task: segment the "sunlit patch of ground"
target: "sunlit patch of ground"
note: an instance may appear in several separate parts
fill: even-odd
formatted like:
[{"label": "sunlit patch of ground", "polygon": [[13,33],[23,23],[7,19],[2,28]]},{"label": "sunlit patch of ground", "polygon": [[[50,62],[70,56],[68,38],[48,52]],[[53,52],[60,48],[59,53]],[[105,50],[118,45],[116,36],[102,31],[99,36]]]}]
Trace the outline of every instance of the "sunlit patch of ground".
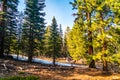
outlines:
[{"label": "sunlit patch of ground", "polygon": [[20,62],[9,60],[8,61],[0,59],[1,62],[0,62],[2,65],[5,61],[5,65],[6,65],[8,69],[6,71],[3,66],[0,65],[0,77],[19,76],[38,76],[42,79],[40,80],[120,80],[120,74],[115,73],[103,74],[101,70],[96,69],[80,68],[67,67],[63,67],[59,66],[53,67],[49,65],[45,65],[34,63],[31,64],[23,62]]},{"label": "sunlit patch of ground", "polygon": [[[68,63],[66,60],[66,58],[57,58],[56,60],[57,62]],[[52,58],[45,57],[43,56],[39,56],[41,57],[36,57],[44,60],[53,61]],[[75,64],[85,64],[85,60],[82,59],[77,61],[76,62]]]}]

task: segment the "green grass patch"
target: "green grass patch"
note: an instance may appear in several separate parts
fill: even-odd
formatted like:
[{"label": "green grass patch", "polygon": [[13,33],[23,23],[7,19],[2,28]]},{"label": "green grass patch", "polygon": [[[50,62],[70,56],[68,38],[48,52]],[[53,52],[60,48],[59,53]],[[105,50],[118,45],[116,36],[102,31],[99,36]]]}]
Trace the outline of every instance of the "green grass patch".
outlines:
[{"label": "green grass patch", "polygon": [[25,74],[25,72],[19,71],[21,72],[17,72],[20,74]]},{"label": "green grass patch", "polygon": [[0,78],[0,80],[40,80],[40,78],[35,76],[28,76],[26,77],[16,76],[14,77],[2,78]]}]

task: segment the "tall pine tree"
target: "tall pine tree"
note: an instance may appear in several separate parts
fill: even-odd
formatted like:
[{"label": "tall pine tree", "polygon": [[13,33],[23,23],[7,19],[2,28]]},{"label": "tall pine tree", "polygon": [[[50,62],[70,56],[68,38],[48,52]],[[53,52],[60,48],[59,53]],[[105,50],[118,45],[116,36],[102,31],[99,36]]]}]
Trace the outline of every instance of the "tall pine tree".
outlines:
[{"label": "tall pine tree", "polygon": [[60,53],[60,49],[61,49],[59,45],[60,45],[59,40],[59,38],[57,38],[61,35],[59,35],[59,31],[56,19],[54,18],[56,17],[53,17],[51,27],[50,29],[51,33],[51,47],[53,60],[53,66],[55,66],[55,64],[56,56]]},{"label": "tall pine tree", "polygon": [[58,37],[59,41],[58,39],[59,45],[58,44],[59,48],[60,52],[59,50],[60,55],[58,56],[63,57],[64,56],[63,51],[63,36],[62,25],[60,23],[59,28],[59,36]]},{"label": "tall pine tree", "polygon": [[51,40],[51,26],[49,24],[46,28],[46,30],[44,36],[44,55],[48,57],[53,57],[51,56],[52,52],[51,45],[52,47]]},{"label": "tall pine tree", "polygon": [[7,3],[7,12],[6,19],[7,17],[7,22],[5,30],[5,48],[4,46],[5,51],[4,49],[5,53],[9,54],[10,53],[15,53],[16,51],[17,36],[16,32],[17,34],[17,19],[16,19],[18,12],[17,8],[18,4],[18,0],[14,1],[8,0]]},{"label": "tall pine tree", "polygon": [[6,19],[7,6],[7,0],[1,0],[0,2],[1,6],[1,10],[0,21],[0,57],[3,57],[4,49],[4,44],[5,42],[4,43],[5,39],[4,41],[5,36],[5,32],[6,22],[5,17]]},{"label": "tall pine tree", "polygon": [[70,31],[70,27],[68,25],[64,34],[63,47],[63,52],[66,58],[69,54],[68,47],[67,41],[69,37],[68,36],[68,35]]},{"label": "tall pine tree", "polygon": [[[1,24],[0,28],[1,27],[0,35],[1,33],[0,38],[1,36],[0,41],[0,55],[3,56],[4,51],[8,53],[9,53],[10,49],[10,47],[11,47],[15,46],[12,44],[14,44],[14,40],[16,37],[16,15],[18,3],[18,0],[13,1],[11,0],[1,0],[1,9],[3,13],[1,16],[0,26]],[[10,41],[7,41],[8,40]]]},{"label": "tall pine tree", "polygon": [[[119,9],[120,5],[119,7],[120,2],[119,0],[113,1],[115,0],[109,0],[111,1],[105,0],[74,0],[74,3],[70,3],[73,5],[73,8],[78,10],[78,12],[74,15],[78,15],[77,16],[76,20],[80,19],[79,22],[81,22],[82,20],[83,24],[82,25],[80,24],[85,30],[85,35],[82,36],[86,36],[87,46],[88,46],[87,51],[88,49],[87,53],[89,53],[90,60],[92,61],[89,65],[90,68],[94,68],[95,66],[95,61],[97,60],[101,60],[103,63],[103,69],[104,71],[108,71],[108,63],[116,63],[116,58],[117,59],[119,59],[120,52],[119,47],[119,39],[116,37],[120,36],[118,35],[119,29],[119,18],[120,14],[118,9]],[[118,61],[117,61],[118,64],[120,62]]]},{"label": "tall pine tree", "polygon": [[[94,13],[94,8],[91,4],[95,1],[93,0],[94,1],[82,0],[75,0],[73,1],[75,2],[71,3],[73,7],[73,9],[77,9],[78,11],[76,14],[77,16],[76,20],[81,19],[79,20],[83,21],[82,25],[80,25],[84,28],[88,27],[87,28],[87,29],[85,33],[87,33],[87,37],[86,40],[87,38],[87,43],[88,49],[87,47],[88,53],[89,55],[92,56],[94,55],[93,46],[93,37],[92,36],[93,34],[91,30],[91,26],[92,16]],[[95,61],[91,58],[91,60],[89,66],[91,68],[95,68]]]},{"label": "tall pine tree", "polygon": [[[44,54],[45,54],[45,56],[47,56],[47,57],[53,57],[52,53],[53,54],[53,48],[52,47],[53,47],[53,40],[51,40],[53,36],[53,25],[50,26],[50,25],[46,27],[46,31],[44,36]],[[58,26],[57,26],[57,22],[56,25],[54,25],[54,26],[56,26],[56,30],[55,31],[58,31],[56,32],[57,34],[55,35],[57,37],[55,38],[57,42],[56,42],[57,43],[57,51],[59,53],[55,54],[56,55],[56,57],[62,57],[64,55],[62,54],[62,49],[63,49],[63,39],[62,39],[62,35],[61,36],[62,32],[59,32],[62,31],[62,29],[60,30],[60,28],[58,28]],[[55,23],[54,23],[55,24]],[[57,36],[56,35],[57,35]]]},{"label": "tall pine tree", "polygon": [[42,43],[44,31],[45,25],[44,21],[45,19],[44,20],[45,12],[44,14],[43,10],[45,6],[45,0],[33,0],[35,1],[31,0],[26,0],[26,3],[25,16],[23,31],[23,36],[24,36],[23,38],[26,44],[27,46],[28,44],[28,53],[27,51],[28,55],[28,61],[31,62],[32,60],[32,58],[34,54],[37,49],[42,50]]}]

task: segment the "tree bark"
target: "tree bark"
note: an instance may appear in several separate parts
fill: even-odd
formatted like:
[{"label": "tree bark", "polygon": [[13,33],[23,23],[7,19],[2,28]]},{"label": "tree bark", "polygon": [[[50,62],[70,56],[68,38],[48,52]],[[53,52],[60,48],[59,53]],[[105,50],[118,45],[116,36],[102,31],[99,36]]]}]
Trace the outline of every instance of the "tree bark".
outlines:
[{"label": "tree bark", "polygon": [[103,71],[108,72],[108,64],[106,60],[103,60]]},{"label": "tree bark", "polygon": [[53,66],[55,66],[55,53],[53,51]]},{"label": "tree bark", "polygon": [[[4,51],[4,40],[5,34],[4,36],[5,31],[6,23],[5,25],[6,21],[5,19],[6,15],[7,14],[3,14],[1,15],[0,26],[1,29],[0,34],[0,57],[1,57],[5,56],[3,55]],[[7,9],[7,0],[3,0],[2,3],[2,7],[1,8],[2,12],[6,13]]]},{"label": "tree bark", "polygon": [[33,50],[34,46],[33,48],[33,41],[34,43],[33,38],[33,33],[31,25],[30,26],[30,30],[29,43],[29,49],[28,58],[28,62],[31,63],[32,62],[33,52],[34,48]]},{"label": "tree bark", "polygon": [[55,48],[56,46],[55,47],[56,42],[54,37],[54,44],[53,49],[54,47],[53,54],[53,66],[55,66],[55,62],[56,58],[55,59],[56,55],[55,56],[56,52]]},{"label": "tree bark", "polygon": [[[107,49],[107,41],[106,43],[103,39],[104,44],[103,42],[102,53],[103,57],[107,57],[107,53],[106,55],[105,52]],[[109,72],[108,71],[108,65],[106,60],[104,58],[103,61],[103,71]],[[100,20],[103,21],[103,15],[101,11],[100,14]],[[103,34],[104,30],[105,31],[103,27],[101,30],[101,34]]]},{"label": "tree bark", "polygon": [[[106,60],[104,58],[103,61],[103,71],[109,72],[108,71],[108,64]],[[102,52],[103,50],[103,57],[107,57],[107,54],[104,53],[107,48],[107,46],[106,42],[104,42]]]},{"label": "tree bark", "polygon": [[95,60],[92,60],[89,65],[89,68],[96,68],[95,64]]},{"label": "tree bark", "polygon": [[[92,38],[92,30],[91,32],[88,28],[88,40],[89,44],[88,47],[88,51],[89,55],[93,55],[93,51]],[[91,25],[91,13],[87,13],[86,17],[88,22],[88,26],[90,29]],[[92,59],[89,65],[89,68],[96,68],[95,64],[95,60]]]}]

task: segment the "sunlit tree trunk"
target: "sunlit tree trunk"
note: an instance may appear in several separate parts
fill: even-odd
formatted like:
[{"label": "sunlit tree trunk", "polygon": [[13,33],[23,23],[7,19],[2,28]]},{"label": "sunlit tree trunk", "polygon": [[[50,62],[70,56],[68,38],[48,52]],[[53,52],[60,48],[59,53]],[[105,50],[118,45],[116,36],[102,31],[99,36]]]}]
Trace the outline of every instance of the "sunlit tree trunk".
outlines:
[{"label": "sunlit tree trunk", "polygon": [[[106,71],[107,73],[108,69],[108,64],[106,60],[104,58],[103,60],[103,71]],[[106,41],[103,45],[102,51],[103,53],[103,57],[107,57],[108,56],[104,53],[107,48],[106,43]]]},{"label": "sunlit tree trunk", "polygon": [[[103,58],[108,56],[107,55],[106,53],[105,55],[105,51],[107,50],[107,43],[103,40],[105,39],[102,40],[103,42],[102,52]],[[107,73],[108,69],[108,65],[106,60],[104,58],[103,60],[103,71],[106,71]],[[103,21],[103,15],[101,11],[100,14],[100,20]],[[104,32],[105,32],[103,26],[101,30],[100,28],[101,32],[102,35]],[[102,26],[102,25],[101,24],[101,26]]]},{"label": "sunlit tree trunk", "polygon": [[[89,40],[88,51],[89,55],[93,55],[93,48],[92,35],[92,30],[91,32],[88,28],[88,42]],[[87,13],[86,15],[88,23],[88,27],[90,28],[91,26],[91,13]],[[96,68],[95,63],[96,62],[92,59],[89,65],[89,68]]]}]

